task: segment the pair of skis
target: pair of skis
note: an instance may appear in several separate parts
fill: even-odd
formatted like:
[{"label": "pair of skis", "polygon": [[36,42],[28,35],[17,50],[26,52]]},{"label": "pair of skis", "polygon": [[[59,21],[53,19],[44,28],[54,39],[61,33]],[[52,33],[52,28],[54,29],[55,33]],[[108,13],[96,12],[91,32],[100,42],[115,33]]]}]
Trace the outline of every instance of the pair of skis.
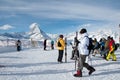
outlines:
[{"label": "pair of skis", "polygon": [[67,38],[65,36],[65,63],[67,63]]},{"label": "pair of skis", "polygon": [[[77,52],[77,45],[75,41],[74,40],[75,50],[75,70],[78,70],[76,69],[77,65],[77,61],[78,59]],[[78,32],[76,30],[76,40],[78,36]]]}]

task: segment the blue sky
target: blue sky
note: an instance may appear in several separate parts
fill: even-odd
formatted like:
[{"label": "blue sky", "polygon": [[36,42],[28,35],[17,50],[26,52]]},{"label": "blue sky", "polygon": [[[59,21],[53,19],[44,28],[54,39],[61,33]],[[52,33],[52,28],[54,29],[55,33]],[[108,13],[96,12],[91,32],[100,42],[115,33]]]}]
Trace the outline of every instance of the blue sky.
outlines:
[{"label": "blue sky", "polygon": [[40,26],[40,30],[41,28],[44,32],[51,33],[67,33],[76,31],[83,27],[87,28],[88,31],[95,31],[99,29],[109,29],[118,30],[118,26],[120,23],[120,0],[0,0],[0,31],[1,33],[6,32],[29,32],[29,26],[33,23],[38,23]]}]

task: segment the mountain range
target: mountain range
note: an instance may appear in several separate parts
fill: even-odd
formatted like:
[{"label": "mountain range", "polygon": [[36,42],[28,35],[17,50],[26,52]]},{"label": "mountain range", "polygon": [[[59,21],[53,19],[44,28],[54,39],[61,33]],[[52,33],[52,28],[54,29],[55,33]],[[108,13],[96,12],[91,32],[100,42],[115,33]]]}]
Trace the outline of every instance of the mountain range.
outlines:
[{"label": "mountain range", "polygon": [[[38,41],[46,39],[50,39],[51,41],[51,39],[56,40],[58,38],[59,34],[52,34],[46,33],[41,29],[40,28],[38,24],[36,23],[34,23],[30,25],[30,31],[28,32],[18,32],[4,33],[0,33],[0,40],[13,39],[33,39]],[[104,38],[102,37],[107,38],[109,36],[111,36],[116,40],[114,41],[119,42],[119,36],[118,32],[114,32],[111,30],[110,29],[106,31],[104,28],[103,30],[99,30],[95,32],[89,32],[89,36],[92,38],[97,38],[99,42],[100,38]],[[66,38],[67,36],[67,40],[73,40],[76,34],[76,32],[72,32],[68,34],[63,34]]]}]

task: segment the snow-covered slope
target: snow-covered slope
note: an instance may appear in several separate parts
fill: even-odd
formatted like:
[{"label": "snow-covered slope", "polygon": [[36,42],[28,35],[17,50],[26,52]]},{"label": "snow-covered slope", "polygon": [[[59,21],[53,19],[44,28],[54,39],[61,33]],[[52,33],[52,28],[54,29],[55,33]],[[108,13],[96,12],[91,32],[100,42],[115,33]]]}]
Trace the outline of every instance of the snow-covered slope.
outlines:
[{"label": "snow-covered slope", "polygon": [[1,33],[0,36],[0,40],[9,39],[28,39],[29,37],[27,32],[13,32],[9,33]]},{"label": "snow-covered slope", "polygon": [[[79,78],[73,77],[73,75],[76,71],[75,70],[74,64],[75,64],[73,60],[70,60],[72,47],[68,47],[68,50],[67,63],[63,63],[61,64],[57,63],[58,51],[59,50],[50,50],[44,51],[43,48],[25,49],[24,50],[19,52],[15,52],[1,53],[0,56],[0,80],[119,80],[120,78],[119,73],[120,75],[120,54],[119,56],[120,51],[119,49],[116,53],[115,51],[117,57],[117,61],[107,61],[102,58],[101,58],[99,54],[95,57],[91,57],[92,63],[92,67],[93,65],[96,70],[90,77],[88,74],[88,73],[87,69],[83,68],[83,77]],[[64,60],[64,55],[63,57],[63,62]],[[6,67],[1,67],[4,65]],[[91,64],[91,61],[88,62]]]}]

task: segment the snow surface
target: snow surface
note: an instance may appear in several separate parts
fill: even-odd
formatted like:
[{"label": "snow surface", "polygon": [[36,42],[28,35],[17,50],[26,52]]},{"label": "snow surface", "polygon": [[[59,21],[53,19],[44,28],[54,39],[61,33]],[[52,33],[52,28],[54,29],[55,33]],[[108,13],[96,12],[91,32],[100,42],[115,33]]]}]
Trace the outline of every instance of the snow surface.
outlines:
[{"label": "snow surface", "polygon": [[[57,63],[58,51],[57,49],[53,50],[52,50],[49,48],[47,48],[47,51],[44,51],[43,48],[23,49],[22,51],[18,52],[12,52],[0,53],[0,80],[120,80],[120,75],[119,77],[120,71],[120,50],[118,50],[115,52],[117,56],[117,61],[107,61],[101,58],[101,57],[98,53],[95,58],[91,56],[92,61],[92,65],[95,67],[96,71],[90,76],[89,77],[88,72],[86,68],[83,69],[83,77],[79,78],[73,77],[73,74],[76,72],[74,66],[74,61],[72,60],[70,60],[72,48],[69,45],[67,53],[68,51],[67,63]],[[63,56],[63,60],[64,62],[64,58]],[[2,66],[4,65],[5,67]],[[89,62],[90,64],[90,61]]]}]

